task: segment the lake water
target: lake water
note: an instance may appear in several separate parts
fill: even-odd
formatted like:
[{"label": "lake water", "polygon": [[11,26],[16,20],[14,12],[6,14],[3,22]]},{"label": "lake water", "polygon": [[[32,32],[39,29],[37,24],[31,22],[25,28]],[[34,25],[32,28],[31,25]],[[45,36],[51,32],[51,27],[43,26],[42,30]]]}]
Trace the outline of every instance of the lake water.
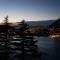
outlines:
[{"label": "lake water", "polygon": [[38,43],[38,48],[39,52],[45,52],[49,54],[45,57],[42,57],[42,60],[60,60],[60,40],[53,40],[48,37],[36,37],[34,38],[38,40],[37,45]]}]

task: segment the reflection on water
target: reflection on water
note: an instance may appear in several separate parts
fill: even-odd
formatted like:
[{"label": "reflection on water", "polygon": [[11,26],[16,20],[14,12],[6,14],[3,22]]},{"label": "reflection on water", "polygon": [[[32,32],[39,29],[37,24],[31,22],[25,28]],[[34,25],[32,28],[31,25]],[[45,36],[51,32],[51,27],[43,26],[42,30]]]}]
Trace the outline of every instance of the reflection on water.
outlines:
[{"label": "reflection on water", "polygon": [[[38,40],[38,42],[36,43],[38,46],[38,52],[47,53],[47,55],[46,56],[42,55],[41,59],[36,59],[39,60],[60,60],[60,40],[55,40],[55,41],[50,39],[49,37],[36,37],[35,35],[34,40]],[[21,54],[22,53],[18,50],[10,50],[11,55],[10,53],[9,55],[9,59],[7,60],[19,60],[21,59],[18,59],[17,55],[18,56],[19,55],[19,57],[21,57],[22,60],[23,56],[22,58],[21,55],[18,54]],[[11,49],[12,48],[17,46],[11,45]],[[30,58],[32,58],[28,56],[26,56]],[[19,43],[19,41],[16,42]],[[3,42],[2,44],[4,45]],[[14,40],[13,42],[15,42]],[[19,46],[18,45],[18,47],[19,47]],[[1,52],[1,51],[0,50],[0,52]],[[28,59],[27,58],[27,60],[28,60]],[[30,60],[31,60],[32,59],[30,59]],[[34,58],[34,60],[35,60],[35,59]]]},{"label": "reflection on water", "polygon": [[38,39],[37,45],[38,44],[39,49],[37,49],[41,52],[45,52],[48,53],[48,57],[43,60],[60,60],[60,40],[54,40],[56,41],[49,39],[51,38],[45,37],[36,38]]}]

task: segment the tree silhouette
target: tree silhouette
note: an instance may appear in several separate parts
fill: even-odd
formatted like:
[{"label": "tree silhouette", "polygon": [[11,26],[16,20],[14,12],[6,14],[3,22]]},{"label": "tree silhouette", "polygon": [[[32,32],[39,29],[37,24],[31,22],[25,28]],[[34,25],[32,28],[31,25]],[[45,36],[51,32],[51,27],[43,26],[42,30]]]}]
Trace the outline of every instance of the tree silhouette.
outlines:
[{"label": "tree silhouette", "polygon": [[32,60],[32,56],[33,56],[37,55],[35,54],[37,51],[36,47],[37,49],[37,45],[35,43],[38,41],[34,41],[33,36],[33,35],[29,33],[30,34],[25,33],[25,32],[29,27],[30,26],[26,23],[25,22],[23,19],[22,22],[18,25],[20,25],[20,35],[21,41],[20,39],[21,43],[20,42],[21,46],[20,44],[21,48],[22,55],[19,56],[23,59],[22,60],[26,59],[25,60],[27,59],[27,56],[29,58],[30,56]]},{"label": "tree silhouette", "polygon": [[8,30],[9,26],[8,21],[8,16],[6,16],[4,22],[5,30],[4,28],[5,32],[5,59],[8,60]]},{"label": "tree silhouette", "polygon": [[8,22],[8,14],[5,18],[4,22],[7,26]]},{"label": "tree silhouette", "polygon": [[21,33],[22,33],[29,28],[29,25],[24,21],[26,20],[22,20],[19,25],[20,25],[20,29]]}]

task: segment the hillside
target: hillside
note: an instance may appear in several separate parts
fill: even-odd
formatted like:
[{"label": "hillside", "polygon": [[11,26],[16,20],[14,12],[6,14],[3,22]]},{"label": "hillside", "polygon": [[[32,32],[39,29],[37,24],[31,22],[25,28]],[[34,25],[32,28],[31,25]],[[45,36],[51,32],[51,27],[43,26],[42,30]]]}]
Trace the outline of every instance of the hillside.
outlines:
[{"label": "hillside", "polygon": [[54,28],[52,27],[56,28],[60,28],[60,19],[57,20],[48,27]]},{"label": "hillside", "polygon": [[44,21],[30,21],[26,23],[29,24],[31,26],[38,26],[42,27],[42,26],[46,27],[52,24],[55,20],[48,20]]}]

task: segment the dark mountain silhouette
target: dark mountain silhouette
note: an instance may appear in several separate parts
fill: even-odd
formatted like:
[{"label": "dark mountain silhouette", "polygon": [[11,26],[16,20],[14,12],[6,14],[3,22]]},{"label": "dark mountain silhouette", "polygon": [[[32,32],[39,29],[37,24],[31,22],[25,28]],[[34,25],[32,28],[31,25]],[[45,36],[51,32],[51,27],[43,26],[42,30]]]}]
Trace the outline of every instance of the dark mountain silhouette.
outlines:
[{"label": "dark mountain silhouette", "polygon": [[48,27],[52,28],[60,28],[60,18],[57,20]]},{"label": "dark mountain silhouette", "polygon": [[[49,26],[57,20],[46,20],[44,21],[27,21],[26,23],[31,27],[38,27],[45,28]],[[21,26],[19,26],[20,22],[18,22],[16,23],[10,24],[8,25],[18,28]],[[0,25],[3,25],[1,22]]]},{"label": "dark mountain silhouette", "polygon": [[38,26],[43,27],[47,27],[53,23],[54,22],[56,21],[54,20],[48,20],[44,21],[30,21],[26,23],[29,24],[31,26]]}]

